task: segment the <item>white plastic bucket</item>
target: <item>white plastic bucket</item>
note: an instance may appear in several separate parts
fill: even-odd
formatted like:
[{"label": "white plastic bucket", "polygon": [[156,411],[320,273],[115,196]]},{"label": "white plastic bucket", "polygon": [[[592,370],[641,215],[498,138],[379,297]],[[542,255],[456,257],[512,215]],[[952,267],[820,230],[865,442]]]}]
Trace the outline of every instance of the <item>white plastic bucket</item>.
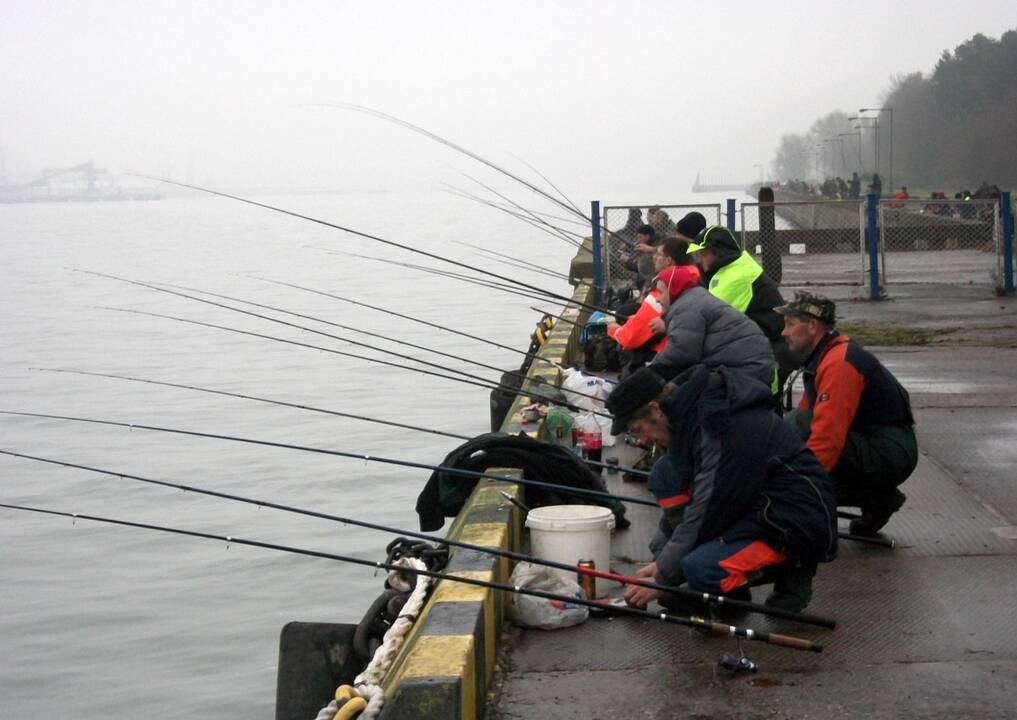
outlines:
[{"label": "white plastic bucket", "polygon": [[[590,505],[556,505],[531,509],[527,515],[526,525],[530,530],[530,554],[537,558],[575,565],[581,560],[594,560],[597,570],[608,571],[610,566],[610,541],[611,531],[615,526],[614,514],[608,508]],[[561,570],[554,571],[574,581],[577,573]],[[600,596],[595,582],[595,598]]]}]

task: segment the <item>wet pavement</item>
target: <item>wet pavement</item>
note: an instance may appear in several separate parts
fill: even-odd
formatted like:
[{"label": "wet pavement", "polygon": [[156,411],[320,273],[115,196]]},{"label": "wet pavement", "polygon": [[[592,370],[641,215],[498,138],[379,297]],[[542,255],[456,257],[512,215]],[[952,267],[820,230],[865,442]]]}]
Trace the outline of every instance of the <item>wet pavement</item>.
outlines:
[{"label": "wet pavement", "polygon": [[[688,629],[655,621],[629,618],[593,619],[578,627],[552,632],[510,630],[488,718],[785,718],[1017,718],[1017,299],[991,297],[984,288],[936,285],[898,286],[886,302],[838,302],[840,314],[846,321],[953,329],[925,347],[870,347],[911,391],[921,453],[917,470],[902,487],[909,500],[884,531],[898,543],[894,550],[842,541],[840,558],[819,568],[810,612],[835,617],[839,626],[831,631],[745,613],[735,624],[814,639],[826,645],[820,655],[747,642],[745,650],[759,666],[758,674],[733,676],[717,669],[718,655],[737,651],[733,640],[704,637]],[[632,528],[614,533],[614,569],[628,571],[650,558],[645,545],[656,523],[655,509],[631,505]],[[608,479],[615,491],[632,495],[646,491],[637,483],[623,483],[618,475]],[[825,289],[834,300],[850,300],[854,289],[842,286]],[[761,602],[770,588],[754,588],[754,598]]]}]

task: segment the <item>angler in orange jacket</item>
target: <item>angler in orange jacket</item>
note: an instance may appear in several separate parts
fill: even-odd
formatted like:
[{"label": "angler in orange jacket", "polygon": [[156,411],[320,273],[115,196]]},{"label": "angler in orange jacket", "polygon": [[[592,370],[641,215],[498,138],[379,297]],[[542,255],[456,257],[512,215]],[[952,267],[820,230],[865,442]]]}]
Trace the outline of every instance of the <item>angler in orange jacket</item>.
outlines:
[{"label": "angler in orange jacket", "polygon": [[805,360],[803,370],[804,394],[797,409],[784,417],[795,427],[835,482],[839,505],[858,506],[862,511],[862,518],[851,521],[851,531],[856,534],[875,535],[904,503],[906,497],[897,487],[910,476],[917,463],[917,445],[908,393],[876,357],[835,329],[835,304],[825,297],[798,291],[793,301],[776,309],[785,319],[784,335],[792,352]]},{"label": "angler in orange jacket", "polygon": [[637,311],[622,324],[610,323],[606,333],[617,342],[622,351],[630,353],[629,371],[642,366],[666,345],[666,335],[654,333],[650,326],[652,320],[661,316],[684,289],[698,285],[701,272],[685,257],[685,244],[675,238],[667,238],[657,246],[654,256],[654,264],[657,274]]}]

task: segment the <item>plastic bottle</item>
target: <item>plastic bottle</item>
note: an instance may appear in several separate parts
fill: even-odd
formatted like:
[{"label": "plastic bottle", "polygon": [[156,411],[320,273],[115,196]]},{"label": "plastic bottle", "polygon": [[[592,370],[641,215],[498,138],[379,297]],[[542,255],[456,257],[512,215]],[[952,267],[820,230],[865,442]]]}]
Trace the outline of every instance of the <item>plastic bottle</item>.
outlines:
[{"label": "plastic bottle", "polygon": [[601,427],[592,413],[584,413],[577,423],[581,430],[583,439],[583,443],[585,452],[584,457],[587,459],[599,462],[602,456],[602,434]]}]

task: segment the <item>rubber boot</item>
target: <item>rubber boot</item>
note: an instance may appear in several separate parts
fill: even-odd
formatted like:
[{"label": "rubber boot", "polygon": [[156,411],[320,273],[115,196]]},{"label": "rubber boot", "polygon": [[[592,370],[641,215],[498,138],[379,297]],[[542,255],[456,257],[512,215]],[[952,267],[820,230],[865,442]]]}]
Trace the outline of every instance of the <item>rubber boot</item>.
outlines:
[{"label": "rubber boot", "polygon": [[862,518],[854,519],[849,523],[849,529],[852,534],[867,536],[875,536],[886,524],[894,513],[901,508],[906,499],[905,494],[895,487],[890,495],[881,497],[867,505],[862,507]]},{"label": "rubber boot", "polygon": [[812,592],[812,580],[817,568],[813,566],[797,566],[787,569],[776,578],[773,591],[765,600],[766,606],[794,612],[801,612],[811,602]]}]

